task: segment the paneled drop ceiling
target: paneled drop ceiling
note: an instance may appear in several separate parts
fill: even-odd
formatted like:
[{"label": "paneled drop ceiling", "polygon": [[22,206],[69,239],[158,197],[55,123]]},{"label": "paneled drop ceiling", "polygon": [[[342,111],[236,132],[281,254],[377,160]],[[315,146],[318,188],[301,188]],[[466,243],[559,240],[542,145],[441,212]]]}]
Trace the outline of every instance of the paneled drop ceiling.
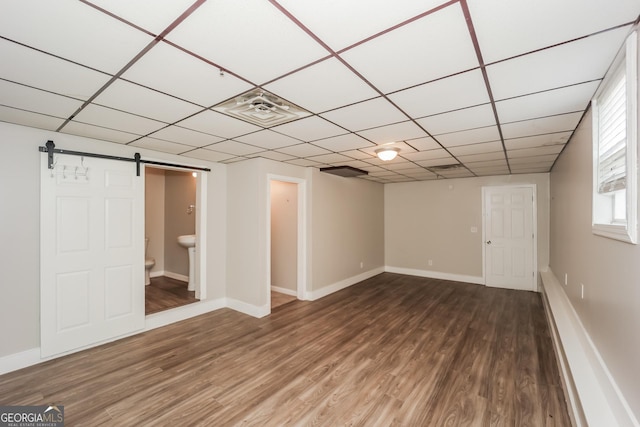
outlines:
[{"label": "paneled drop ceiling", "polygon": [[[443,178],[548,172],[573,133],[598,85],[640,13],[639,0],[448,0],[135,0],[3,0],[0,7],[0,120],[33,127],[227,164],[257,157],[308,167],[352,166],[370,172],[366,179],[385,183]],[[309,112],[282,125],[256,124],[219,112],[215,107],[251,91],[265,92]],[[387,163],[375,158],[375,150],[388,143],[401,150],[397,158]]]}]

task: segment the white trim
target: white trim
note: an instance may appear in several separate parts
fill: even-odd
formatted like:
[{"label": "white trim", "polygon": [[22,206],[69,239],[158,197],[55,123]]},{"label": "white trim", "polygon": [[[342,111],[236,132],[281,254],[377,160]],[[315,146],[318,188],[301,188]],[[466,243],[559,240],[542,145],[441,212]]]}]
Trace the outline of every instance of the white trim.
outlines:
[{"label": "white trim", "polygon": [[40,354],[40,347],[36,347],[28,350],[0,357],[0,375],[28,367],[45,361],[47,359],[41,359]]},{"label": "white trim", "polygon": [[270,314],[271,310],[269,305],[262,306],[262,307],[250,304],[231,298],[225,298],[226,302],[226,307],[247,315],[258,318],[264,317]]},{"label": "white trim", "polygon": [[571,415],[576,426],[640,426],[637,420],[581,321],[569,299],[551,270],[541,272],[543,300],[553,338],[554,344],[569,402],[568,408],[572,411]]},{"label": "white trim", "polygon": [[302,178],[286,176],[268,173],[266,178],[266,245],[265,279],[267,295],[267,301],[268,313],[270,313],[271,301],[270,291],[271,287],[271,181],[278,181],[296,184],[298,204],[297,209],[297,278],[296,295],[298,299],[303,300],[310,299],[307,290],[307,214],[307,180]]},{"label": "white trim", "polygon": [[391,266],[386,266],[384,271],[392,273],[437,279],[453,281],[484,285],[484,278],[480,276],[474,276],[454,274],[442,272],[395,267]]},{"label": "white trim", "polygon": [[298,291],[271,285],[271,290],[276,292],[281,293],[286,295],[295,296],[297,297],[297,292]]},{"label": "white trim", "polygon": [[145,328],[141,333],[194,317],[226,307],[224,297],[212,300],[207,300],[193,303],[156,313],[147,315],[145,319]]},{"label": "white trim", "polygon": [[385,271],[384,267],[379,267],[346,279],[334,283],[316,290],[313,290],[308,293],[309,300],[316,300],[341,290],[377,275],[382,273]]},{"label": "white trim", "polygon": [[189,277],[186,275],[184,275],[167,271],[166,272],[165,270],[163,275],[169,278],[185,282],[187,282],[189,281]]},{"label": "white trim", "polygon": [[165,273],[162,269],[162,271],[150,271],[149,276],[151,277],[149,278],[154,278],[161,277],[165,275]]}]

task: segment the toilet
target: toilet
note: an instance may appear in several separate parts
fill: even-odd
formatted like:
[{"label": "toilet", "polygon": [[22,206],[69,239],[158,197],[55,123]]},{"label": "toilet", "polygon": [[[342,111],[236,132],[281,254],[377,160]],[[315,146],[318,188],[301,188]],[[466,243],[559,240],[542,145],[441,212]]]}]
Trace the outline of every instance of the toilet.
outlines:
[{"label": "toilet", "polygon": [[151,257],[147,257],[147,253],[149,241],[149,239],[145,237],[145,285],[149,285],[150,283],[150,271],[153,267],[155,264],[155,259]]}]

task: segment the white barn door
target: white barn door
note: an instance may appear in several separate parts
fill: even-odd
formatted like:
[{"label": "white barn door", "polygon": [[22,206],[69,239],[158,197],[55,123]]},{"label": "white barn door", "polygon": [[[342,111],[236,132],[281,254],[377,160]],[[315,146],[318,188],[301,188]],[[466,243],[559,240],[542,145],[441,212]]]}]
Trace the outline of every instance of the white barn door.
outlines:
[{"label": "white barn door", "polygon": [[489,286],[531,291],[535,290],[534,250],[535,248],[533,187],[483,187],[484,197],[485,283]]},{"label": "white barn door", "polygon": [[42,156],[41,179],[41,356],[46,357],[106,341],[144,328],[144,186],[143,177],[136,177],[134,163],[56,154],[55,170],[47,169],[47,154]]}]

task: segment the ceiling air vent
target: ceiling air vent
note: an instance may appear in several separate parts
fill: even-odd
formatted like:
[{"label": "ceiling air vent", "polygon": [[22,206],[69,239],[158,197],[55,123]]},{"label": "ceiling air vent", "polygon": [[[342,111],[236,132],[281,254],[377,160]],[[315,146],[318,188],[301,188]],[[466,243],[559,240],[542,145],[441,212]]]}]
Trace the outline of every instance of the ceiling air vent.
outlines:
[{"label": "ceiling air vent", "polygon": [[343,177],[355,177],[363,175],[368,175],[368,172],[354,167],[348,166],[338,166],[334,167],[330,167],[322,168],[319,171],[336,175]]},{"label": "ceiling air vent", "polygon": [[428,167],[428,169],[434,172],[443,171],[448,171],[455,170],[463,168],[462,164],[457,163],[455,164],[450,164],[434,166]]},{"label": "ceiling air vent", "polygon": [[260,89],[255,89],[251,91],[232,99],[212,107],[212,109],[221,113],[264,127],[270,127],[288,122],[311,115],[311,113],[293,104],[284,101],[274,95]]}]

